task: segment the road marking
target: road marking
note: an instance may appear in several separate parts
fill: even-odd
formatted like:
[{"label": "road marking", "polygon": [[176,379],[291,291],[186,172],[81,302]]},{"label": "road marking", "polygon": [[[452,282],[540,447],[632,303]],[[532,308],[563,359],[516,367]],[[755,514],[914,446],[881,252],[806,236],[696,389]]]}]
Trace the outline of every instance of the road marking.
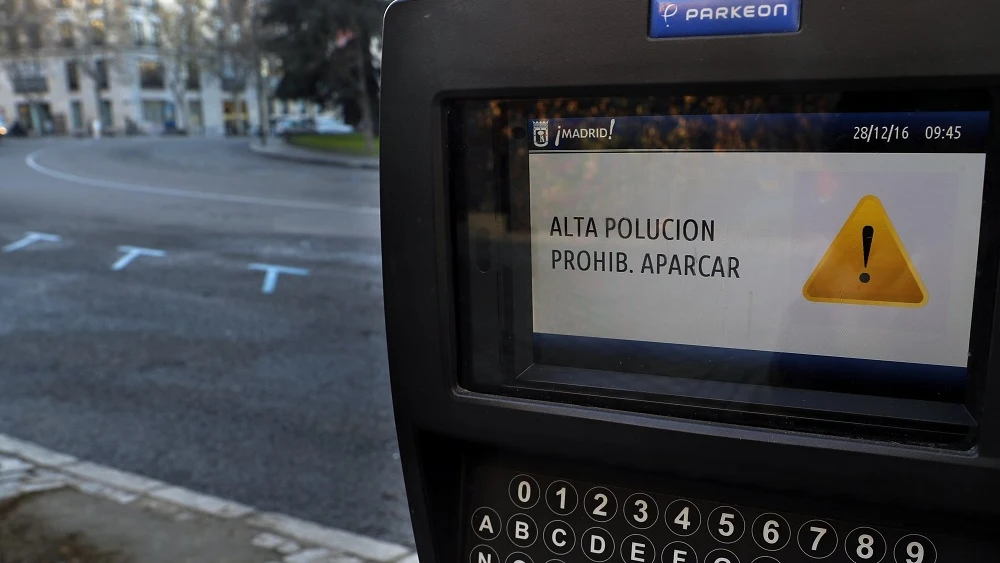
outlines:
[{"label": "road marking", "polygon": [[264,271],[265,274],[261,289],[262,294],[272,294],[276,287],[279,274],[285,274],[301,276],[309,276],[310,270],[306,269],[259,263],[253,263],[248,266],[248,270],[260,271]]},{"label": "road marking", "polygon": [[25,236],[21,239],[7,245],[2,248],[2,252],[14,252],[22,249],[36,242],[44,241],[45,242],[60,242],[62,238],[58,235],[29,231],[24,233]]},{"label": "road marking", "polygon": [[295,200],[228,194],[132,184],[86,177],[49,168],[38,163],[37,158],[41,153],[50,149],[40,149],[29,154],[25,160],[25,164],[38,173],[61,180],[99,188],[154,195],[192,199],[245,204],[294,209],[348,212],[369,215],[381,215],[378,207],[354,206],[323,202],[310,202]]},{"label": "road marking", "polygon": [[119,271],[124,269],[133,261],[140,256],[161,257],[165,256],[166,252],[162,250],[130,246],[119,246],[118,251],[125,254],[110,267],[114,271]]}]

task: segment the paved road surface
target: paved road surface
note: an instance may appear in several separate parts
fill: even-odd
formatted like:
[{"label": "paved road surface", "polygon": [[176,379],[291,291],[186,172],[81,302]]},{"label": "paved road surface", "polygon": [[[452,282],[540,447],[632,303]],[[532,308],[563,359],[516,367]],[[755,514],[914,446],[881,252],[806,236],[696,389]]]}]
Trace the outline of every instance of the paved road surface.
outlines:
[{"label": "paved road surface", "polygon": [[[379,255],[377,173],[272,161],[249,154],[245,141],[186,139],[6,141],[0,146],[0,245],[8,248],[0,257],[0,431],[100,462],[220,496],[398,542],[412,544],[393,429],[385,352]],[[271,294],[262,292],[268,265],[292,268],[295,274],[278,275]],[[59,236],[21,245],[26,231]],[[153,249],[128,263],[125,246]]]}]

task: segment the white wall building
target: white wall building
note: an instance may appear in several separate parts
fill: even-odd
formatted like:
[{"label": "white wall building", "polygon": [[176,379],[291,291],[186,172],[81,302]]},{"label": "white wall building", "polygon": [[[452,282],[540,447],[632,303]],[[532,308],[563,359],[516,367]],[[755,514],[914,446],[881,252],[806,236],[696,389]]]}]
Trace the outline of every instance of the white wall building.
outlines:
[{"label": "white wall building", "polygon": [[[102,0],[106,2],[123,2],[122,11],[129,19],[128,37],[118,37],[115,48],[106,50],[106,60],[99,53],[87,57],[103,60],[97,81],[101,83],[99,108],[97,100],[95,79],[80,69],[81,47],[80,26],[70,21],[86,11],[70,11],[76,1],[87,7],[103,5],[101,0],[56,0],[56,16],[38,30],[31,30],[21,22],[4,25],[2,13],[6,5],[23,0],[0,0],[0,113],[5,117],[9,127],[18,122],[31,133],[87,134],[92,120],[100,116],[104,133],[117,134],[132,132],[157,134],[172,128],[183,128],[194,134],[221,136],[229,130],[252,131],[258,126],[257,96],[252,84],[240,84],[196,63],[189,68],[185,101],[187,105],[187,123],[182,123],[175,94],[168,88],[166,77],[171,63],[164,58],[159,47],[161,28],[155,0]],[[239,88],[239,107],[233,106],[231,90]]]}]

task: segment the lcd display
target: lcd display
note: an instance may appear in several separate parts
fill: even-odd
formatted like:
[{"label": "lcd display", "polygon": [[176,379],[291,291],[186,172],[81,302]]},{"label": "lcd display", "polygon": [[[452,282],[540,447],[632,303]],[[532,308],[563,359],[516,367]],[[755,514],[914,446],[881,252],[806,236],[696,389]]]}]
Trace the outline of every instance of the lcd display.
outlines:
[{"label": "lcd display", "polygon": [[[986,184],[990,107],[976,96],[833,95],[575,99],[470,102],[455,112],[453,135],[462,138],[453,171],[460,216],[459,258],[468,268],[459,302],[474,375],[480,381],[600,386],[608,392],[637,392],[807,408],[836,399],[837,409],[956,422],[969,415],[932,405],[967,405],[989,331],[973,314],[992,306],[993,260],[983,249],[983,224],[990,198]],[[860,401],[860,397],[912,401],[905,404]],[[660,385],[646,375],[678,382]]]},{"label": "lcd display", "polygon": [[[532,273],[532,315],[535,334],[698,347],[706,358],[725,357],[730,350],[789,354],[876,361],[935,367],[921,372],[933,377],[961,380],[966,372],[976,272],[985,161],[986,112],[926,114],[697,116],[532,121],[533,146],[529,157]],[[685,129],[723,129],[738,135],[743,128],[784,128],[824,128],[828,151],[789,151],[780,146],[721,150],[626,148],[630,137],[684,135]],[[959,151],[921,151],[922,143],[908,144],[912,137],[936,137],[938,128],[949,131]],[[835,140],[856,136],[880,151],[839,150]],[[626,137],[611,151],[599,146],[617,135]],[[914,152],[879,152],[894,143]]]}]

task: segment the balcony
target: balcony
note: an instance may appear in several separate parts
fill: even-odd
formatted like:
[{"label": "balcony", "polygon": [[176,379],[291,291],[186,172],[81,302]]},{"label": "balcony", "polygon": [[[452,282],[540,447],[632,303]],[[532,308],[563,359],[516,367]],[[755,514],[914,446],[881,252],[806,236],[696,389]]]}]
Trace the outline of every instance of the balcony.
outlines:
[{"label": "balcony", "polygon": [[16,94],[31,94],[48,93],[48,88],[47,80],[45,76],[12,76],[13,89]]},{"label": "balcony", "polygon": [[242,91],[246,89],[246,78],[228,77],[223,77],[221,81],[223,91],[230,93]]}]

